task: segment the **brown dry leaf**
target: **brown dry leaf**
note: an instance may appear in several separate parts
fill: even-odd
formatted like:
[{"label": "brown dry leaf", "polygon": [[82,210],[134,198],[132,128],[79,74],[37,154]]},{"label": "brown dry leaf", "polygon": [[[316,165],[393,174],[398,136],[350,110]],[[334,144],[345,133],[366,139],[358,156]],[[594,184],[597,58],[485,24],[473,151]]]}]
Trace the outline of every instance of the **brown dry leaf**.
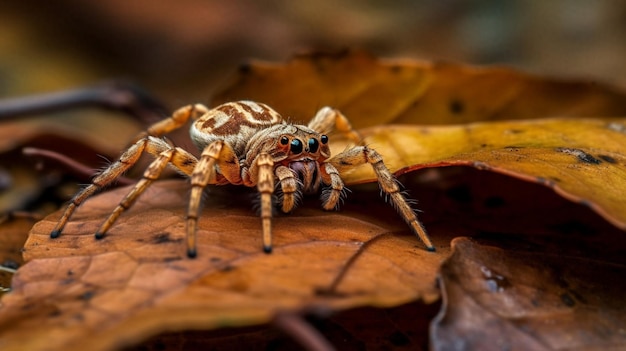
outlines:
[{"label": "brown dry leaf", "polygon": [[[313,200],[290,216],[280,216],[274,220],[275,250],[270,256],[261,252],[260,219],[251,209],[249,193],[230,188],[214,190],[208,199],[199,227],[199,257],[194,260],[186,259],[184,244],[184,219],[189,183],[182,181],[164,181],[155,183],[120,220],[103,241],[95,241],[93,235],[114,204],[122,198],[128,188],[107,192],[88,201],[77,212],[60,238],[53,240],[48,236],[60,213],[53,214],[35,226],[25,246],[24,256],[28,263],[19,270],[13,282],[13,292],[5,297],[0,312],[0,340],[3,350],[65,348],[105,350],[137,342],[157,333],[169,330],[204,329],[265,323],[278,310],[319,306],[332,309],[343,309],[356,306],[392,306],[419,299],[430,303],[439,297],[434,282],[437,268],[449,252],[444,235],[433,234],[438,253],[427,252],[391,208],[382,201],[366,201],[353,205],[345,212],[323,212]],[[343,269],[348,270],[333,292],[326,292]],[[346,263],[363,247],[362,253],[351,266]],[[378,197],[377,191],[368,193],[368,197]],[[366,248],[363,243],[377,236]]]},{"label": "brown dry leaf", "polygon": [[[13,214],[6,214],[0,217],[0,265],[6,268],[12,269],[16,269],[23,264],[23,260],[21,251],[30,230],[35,221],[41,218],[25,213],[17,213]],[[0,291],[7,289],[11,286],[11,281],[14,275],[6,270],[0,270]]]},{"label": "brown dry leaf", "polygon": [[441,282],[445,297],[442,311],[431,326],[431,348],[438,351],[455,350],[622,350],[626,344],[626,334],[623,329],[626,324],[626,304],[623,297],[624,289],[623,278],[626,274],[623,256],[620,263],[614,263],[604,258],[599,260],[563,254],[557,251],[550,253],[506,249],[474,243],[466,238],[458,238],[453,241],[453,254],[443,265],[441,271]]},{"label": "brown dry leaf", "polygon": [[[363,131],[366,143],[381,152],[391,170],[400,174],[424,167],[438,167],[456,165],[467,165],[482,169],[502,173],[548,186],[567,199],[585,204],[618,227],[626,230],[626,207],[623,202],[626,197],[626,119],[543,119],[537,120],[508,121],[470,124],[459,126],[426,127],[408,126],[390,126],[374,127]],[[345,177],[346,181],[354,183],[375,180],[375,176],[369,167],[359,167]]]},{"label": "brown dry leaf", "polygon": [[218,94],[213,101],[214,105],[230,101],[249,99],[269,104],[282,114],[298,121],[308,121],[320,107],[327,105],[340,109],[351,121],[357,129],[384,124],[457,124],[477,121],[571,116],[575,117],[626,116],[626,95],[612,87],[584,81],[566,81],[528,75],[508,68],[478,67],[450,63],[409,60],[387,60],[377,59],[365,53],[352,51],[334,55],[303,55],[281,65],[254,62],[242,68],[239,75],[231,87]]}]

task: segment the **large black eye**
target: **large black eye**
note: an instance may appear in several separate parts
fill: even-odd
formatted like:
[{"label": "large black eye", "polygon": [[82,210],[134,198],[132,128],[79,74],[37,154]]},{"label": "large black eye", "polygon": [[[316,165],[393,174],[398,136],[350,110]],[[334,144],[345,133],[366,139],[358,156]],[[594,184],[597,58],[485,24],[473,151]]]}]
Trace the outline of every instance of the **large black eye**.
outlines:
[{"label": "large black eye", "polygon": [[318,140],[314,138],[310,138],[308,142],[308,144],[309,152],[314,153],[318,150],[319,144]]},{"label": "large black eye", "polygon": [[291,145],[290,149],[292,153],[297,154],[301,153],[303,149],[303,147],[302,142],[298,139],[293,139],[291,143]]},{"label": "large black eye", "polygon": [[287,145],[289,142],[289,138],[285,136],[283,136],[282,138],[281,136],[280,143],[283,145]]},{"label": "large black eye", "polygon": [[326,135],[322,135],[320,138],[322,144],[327,144],[329,139],[328,140],[328,136]]}]

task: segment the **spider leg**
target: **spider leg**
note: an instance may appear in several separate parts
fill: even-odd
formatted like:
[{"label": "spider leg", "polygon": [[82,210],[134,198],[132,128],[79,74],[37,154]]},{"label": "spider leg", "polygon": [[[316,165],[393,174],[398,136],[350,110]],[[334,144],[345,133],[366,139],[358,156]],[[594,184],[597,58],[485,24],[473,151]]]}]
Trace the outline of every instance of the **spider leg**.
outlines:
[{"label": "spider leg", "polygon": [[254,159],[250,168],[243,167],[241,172],[244,186],[253,186],[256,184],[258,190],[261,195],[261,213],[263,242],[263,251],[268,254],[272,252],[271,218],[272,216],[272,197],[274,190],[274,162],[271,156],[266,153],[261,153]]},{"label": "spider leg", "polygon": [[188,105],[180,108],[173,112],[171,116],[155,123],[148,127],[146,131],[140,134],[139,137],[144,137],[145,135],[156,136],[161,136],[179,128],[186,124],[189,119],[196,119],[210,110],[207,107],[201,104],[195,104],[193,105]]},{"label": "spider leg", "polygon": [[216,174],[215,169],[216,162],[219,158],[222,150],[225,144],[222,140],[218,140],[205,147],[197,164],[191,175],[191,191],[187,214],[187,224],[186,231],[187,255],[191,258],[196,257],[197,253],[197,226],[202,196],[205,187],[214,179]]},{"label": "spider leg", "polygon": [[292,211],[294,207],[296,207],[301,196],[301,192],[298,187],[298,180],[295,176],[293,172],[287,167],[283,166],[278,166],[275,171],[279,183],[282,191],[281,206],[281,210],[286,213]]},{"label": "spider leg", "polygon": [[170,163],[182,172],[189,175],[194,166],[198,162],[196,158],[186,151],[180,148],[174,148],[172,147],[160,153],[145,171],[142,178],[120,202],[115,209],[101,226],[96,233],[96,239],[102,239],[107,232],[122,213],[131,207],[139,195],[143,193],[152,182],[158,179],[163,171]]},{"label": "spider leg", "polygon": [[340,172],[349,168],[366,163],[371,165],[376,174],[381,190],[389,196],[393,205],[401,216],[425,245],[429,251],[434,251],[435,249],[428,236],[425,229],[418,219],[414,211],[402,194],[398,183],[393,175],[385,165],[381,155],[374,150],[365,146],[358,146],[351,149],[344,151],[328,161]]},{"label": "spider leg", "polygon": [[337,170],[331,163],[327,162],[322,164],[321,169],[321,176],[324,183],[330,185],[330,187],[326,188],[322,191],[322,205],[325,210],[331,210],[337,207],[338,203],[342,198],[344,193],[344,184]]},{"label": "spider leg", "polygon": [[322,107],[317,113],[311,121],[309,122],[308,127],[322,134],[329,134],[334,128],[343,134],[358,145],[362,145],[363,138],[361,136],[356,130],[354,130],[348,119],[338,110],[330,107]]},{"label": "spider leg", "polygon": [[263,249],[265,253],[272,253],[271,219],[272,215],[272,197],[274,190],[274,176],[273,171],[274,163],[272,158],[270,155],[263,153],[258,156],[254,163],[258,169],[258,175],[257,188],[261,196],[261,212],[263,241]]},{"label": "spider leg", "polygon": [[146,152],[157,155],[172,147],[163,140],[152,137],[144,137],[133,144],[124,152],[120,158],[95,177],[90,184],[75,195],[67,206],[63,214],[50,234],[51,239],[59,236],[75,210],[79,206],[92,195],[112,182],[134,165],[142,154]]},{"label": "spider leg", "polygon": [[[193,171],[189,173],[191,177],[191,191],[187,213],[187,232],[186,236],[187,250],[188,257],[192,258],[197,256],[197,225],[201,207],[202,195],[205,187],[210,184],[241,184],[241,178],[240,167],[233,149],[230,145],[222,140],[216,140],[205,147]],[[219,167],[220,173],[216,173],[217,166]]]}]

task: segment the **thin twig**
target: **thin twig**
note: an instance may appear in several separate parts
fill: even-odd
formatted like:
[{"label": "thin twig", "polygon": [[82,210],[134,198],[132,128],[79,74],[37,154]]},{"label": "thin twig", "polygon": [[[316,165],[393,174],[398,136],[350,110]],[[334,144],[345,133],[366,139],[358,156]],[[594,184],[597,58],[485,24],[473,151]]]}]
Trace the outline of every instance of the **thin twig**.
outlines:
[{"label": "thin twig", "polygon": [[93,106],[121,111],[134,117],[146,124],[153,123],[169,113],[168,109],[158,100],[134,84],[121,81],[111,81],[95,85],[76,89],[9,99],[0,100],[0,120],[16,119],[23,116],[62,111],[69,109]]},{"label": "thin twig", "polygon": [[351,267],[353,266],[356,261],[365,251],[368,248],[372,245],[377,241],[387,236],[398,235],[392,232],[384,232],[386,233],[381,233],[372,237],[363,243],[359,248],[348,260],[342,267],[338,274],[335,278],[327,288],[318,290],[319,293],[326,295],[336,295],[338,286],[342,281]]},{"label": "thin twig", "polygon": [[[37,156],[47,158],[55,161],[66,167],[77,174],[78,176],[89,179],[94,175],[93,169],[64,155],[51,150],[48,150],[30,147],[27,147],[22,150],[24,155],[31,156]],[[134,184],[135,181],[126,177],[120,176],[122,177],[117,178],[117,182],[122,185],[127,185]]]}]

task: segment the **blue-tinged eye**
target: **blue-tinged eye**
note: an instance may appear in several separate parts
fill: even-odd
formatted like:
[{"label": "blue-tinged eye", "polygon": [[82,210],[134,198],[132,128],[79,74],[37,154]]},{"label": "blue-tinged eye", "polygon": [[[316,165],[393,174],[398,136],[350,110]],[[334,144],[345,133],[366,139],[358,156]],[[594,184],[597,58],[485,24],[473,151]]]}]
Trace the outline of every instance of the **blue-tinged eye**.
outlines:
[{"label": "blue-tinged eye", "polygon": [[303,149],[303,145],[301,141],[298,139],[293,139],[291,143],[291,145],[290,149],[293,154],[297,154],[301,153]]},{"label": "blue-tinged eye", "polygon": [[287,145],[289,142],[289,138],[285,136],[283,136],[282,138],[281,136],[280,143],[283,145]]},{"label": "blue-tinged eye", "polygon": [[329,140],[327,135],[322,135],[320,138],[321,143],[323,144],[327,144]]},{"label": "blue-tinged eye", "polygon": [[312,139],[309,139],[308,144],[309,152],[314,153],[318,150],[319,144],[318,140],[314,138],[310,138]]}]

